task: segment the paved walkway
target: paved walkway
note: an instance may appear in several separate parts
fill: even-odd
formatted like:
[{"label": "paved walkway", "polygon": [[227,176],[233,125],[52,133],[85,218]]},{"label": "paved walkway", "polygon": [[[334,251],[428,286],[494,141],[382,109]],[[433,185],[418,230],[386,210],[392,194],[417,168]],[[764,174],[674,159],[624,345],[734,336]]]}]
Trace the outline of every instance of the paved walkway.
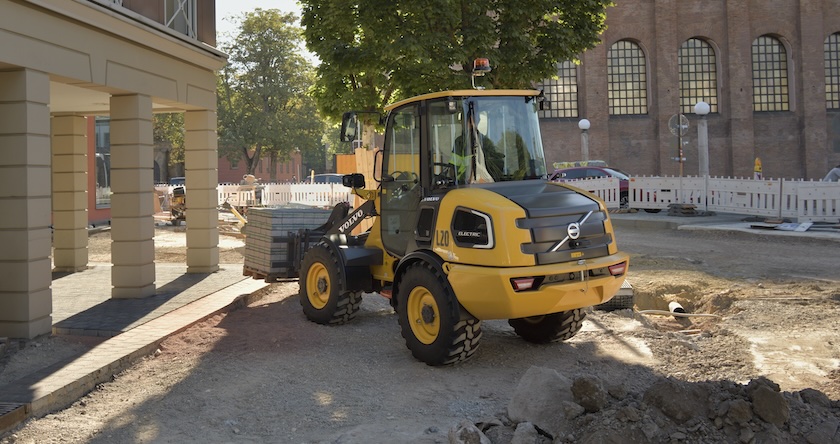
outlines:
[{"label": "paved walkway", "polygon": [[[84,354],[58,363],[0,388],[0,434],[31,416],[39,416],[71,404],[96,386],[131,365],[138,359],[154,352],[165,338],[213,315],[248,303],[258,298],[270,285],[242,275],[242,265],[223,265],[218,272],[206,274],[186,274],[186,264],[156,264],[157,295],[143,299],[111,300],[111,264],[93,263],[87,271],[68,274],[54,274],[52,282],[54,334],[96,336],[108,338]],[[665,212],[657,213],[612,213],[613,224],[618,229],[672,229],[741,231],[763,235],[809,237],[840,242],[840,230],[795,232],[752,228],[755,222],[745,221],[745,216],[729,214],[690,217],[670,216]]]},{"label": "paved walkway", "polygon": [[205,274],[186,274],[186,264],[156,264],[157,295],[142,299],[111,299],[111,264],[94,263],[85,271],[67,274],[54,274],[53,286],[53,334],[96,336],[108,338],[85,353],[57,363],[0,388],[0,434],[31,416],[39,416],[71,404],[102,382],[110,380],[112,376],[130,366],[138,359],[154,352],[165,338],[216,314],[248,303],[259,298],[270,284],[242,275],[242,265],[222,265],[218,272]]}]

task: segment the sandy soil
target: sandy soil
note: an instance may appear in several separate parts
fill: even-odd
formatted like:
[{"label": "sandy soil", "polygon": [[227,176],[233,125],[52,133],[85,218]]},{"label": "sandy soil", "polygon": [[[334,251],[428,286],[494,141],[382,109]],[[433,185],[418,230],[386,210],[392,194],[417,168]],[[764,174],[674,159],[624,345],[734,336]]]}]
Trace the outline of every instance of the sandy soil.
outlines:
[{"label": "sandy soil", "polygon": [[[249,307],[211,318],[163,342],[161,349],[66,409],[28,422],[1,438],[3,443],[88,442],[238,442],[433,443],[456,442],[449,431],[464,420],[482,427],[492,442],[624,442],[638,438],[645,442],[840,442],[840,281],[837,273],[838,243],[714,232],[654,231],[618,229],[619,246],[632,255],[629,278],[636,291],[636,311],[589,311],[582,331],[568,342],[539,346],[523,342],[504,321],[485,321],[481,347],[469,362],[437,369],[415,361],[403,344],[395,314],[379,295],[366,295],[359,316],[347,325],[327,328],[304,319],[297,298],[297,282],[278,282],[264,299]],[[551,436],[542,430],[528,436],[509,417],[509,406],[525,373],[533,366],[550,369],[573,380],[594,376],[610,389],[605,406],[571,416],[569,429]],[[86,346],[70,338],[56,337],[34,340],[2,362],[0,384],[62,354],[76,352]],[[650,393],[664,381],[701,398],[686,419],[673,416]],[[790,415],[776,422],[761,411],[751,380],[761,377],[771,380],[784,395],[776,404]],[[690,313],[716,316],[680,318],[639,313],[645,310],[666,310],[670,301],[677,301]],[[91,235],[91,261],[106,260],[108,234]],[[159,243],[156,261],[183,261],[183,247]],[[222,262],[241,262],[241,249],[233,243],[222,251]],[[180,232],[167,226],[157,231],[161,239]],[[675,399],[691,398],[675,391]],[[753,408],[737,410],[745,402]]]}]

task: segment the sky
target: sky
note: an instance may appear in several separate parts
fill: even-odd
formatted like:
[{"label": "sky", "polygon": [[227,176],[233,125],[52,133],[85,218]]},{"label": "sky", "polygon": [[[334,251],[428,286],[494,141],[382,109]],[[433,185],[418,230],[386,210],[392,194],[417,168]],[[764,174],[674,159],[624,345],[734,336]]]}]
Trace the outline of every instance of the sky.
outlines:
[{"label": "sky", "polygon": [[[296,0],[216,0],[216,26],[218,43],[228,40],[228,36],[233,34],[237,30],[239,19],[244,13],[253,11],[258,8],[263,9],[277,9],[285,13],[294,13],[299,19],[301,15],[301,9]],[[305,58],[315,65],[319,64],[319,60],[314,54],[310,53],[303,46],[302,51]],[[232,20],[235,16],[236,20]]]},{"label": "sky", "polygon": [[296,0],[216,0],[216,25],[217,33],[220,37],[225,33],[232,33],[236,28],[235,23],[228,19],[232,16],[238,17],[246,12],[250,12],[258,8],[265,9],[278,9],[283,12],[290,12],[300,17],[301,13],[301,9]]}]

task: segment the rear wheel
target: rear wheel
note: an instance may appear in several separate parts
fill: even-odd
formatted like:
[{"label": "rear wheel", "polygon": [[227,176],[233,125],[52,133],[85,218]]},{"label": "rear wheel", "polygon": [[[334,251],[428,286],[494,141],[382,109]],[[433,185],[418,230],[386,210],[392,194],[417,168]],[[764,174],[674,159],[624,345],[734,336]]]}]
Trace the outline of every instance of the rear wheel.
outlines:
[{"label": "rear wheel", "polygon": [[342,324],[354,318],[360,307],[362,298],[361,292],[341,291],[342,283],[342,274],[339,269],[337,259],[330,248],[322,243],[314,246],[305,254],[301,267],[301,273],[299,299],[304,313],[309,320],[321,324]]},{"label": "rear wheel", "polygon": [[508,323],[520,337],[529,342],[536,343],[547,343],[567,340],[573,337],[581,328],[586,315],[583,308],[563,312],[526,318],[510,319]]},{"label": "rear wheel", "polygon": [[401,332],[407,347],[415,358],[433,366],[453,364],[469,359],[477,350],[482,333],[480,321],[471,316],[466,319],[461,319],[461,311],[453,290],[446,279],[436,270],[424,263],[415,263],[408,268],[399,286],[397,309]]}]

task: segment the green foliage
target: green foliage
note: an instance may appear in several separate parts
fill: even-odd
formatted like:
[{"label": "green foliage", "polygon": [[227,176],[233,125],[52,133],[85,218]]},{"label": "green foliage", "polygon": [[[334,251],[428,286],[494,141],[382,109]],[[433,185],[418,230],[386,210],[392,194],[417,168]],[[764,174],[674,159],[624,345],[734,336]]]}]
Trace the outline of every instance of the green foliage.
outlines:
[{"label": "green foliage", "polygon": [[155,145],[167,145],[170,147],[169,158],[169,165],[179,164],[184,162],[184,113],[161,113],[154,115],[153,126],[153,138]]},{"label": "green foliage", "polygon": [[314,94],[322,115],[336,121],[345,110],[381,111],[386,104],[420,94],[449,89],[469,89],[473,59],[480,57],[489,57],[493,70],[479,84],[494,88],[529,88],[534,83],[556,76],[556,66],[559,62],[576,59],[581,52],[596,45],[605,27],[606,8],[612,4],[610,0],[358,0],[351,3],[341,0],[300,0],[303,10],[302,21],[307,47],[320,58]]},{"label": "green foliage", "polygon": [[298,17],[273,9],[267,10],[257,9],[243,15],[239,32],[230,42],[222,45],[221,49],[229,54],[229,63],[219,72],[217,90],[220,145],[219,152],[233,161],[245,160],[249,174],[253,174],[259,160],[267,154],[279,161],[286,160],[294,149],[304,151],[318,148],[325,124],[318,116],[313,99],[307,93],[314,81],[313,67],[300,55],[301,31],[295,24]]}]

